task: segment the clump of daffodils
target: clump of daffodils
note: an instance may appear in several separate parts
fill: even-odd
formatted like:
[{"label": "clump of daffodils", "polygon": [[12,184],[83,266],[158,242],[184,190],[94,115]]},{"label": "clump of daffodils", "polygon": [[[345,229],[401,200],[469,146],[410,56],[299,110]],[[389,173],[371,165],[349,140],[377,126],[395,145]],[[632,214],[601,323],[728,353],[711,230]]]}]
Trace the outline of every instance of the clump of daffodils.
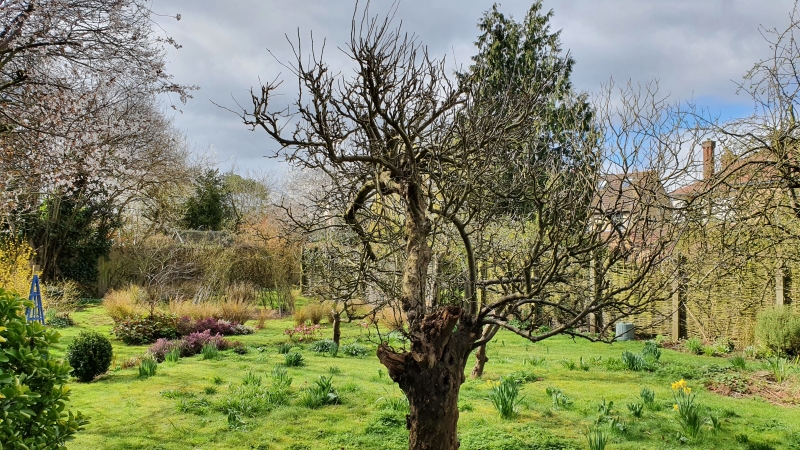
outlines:
[{"label": "clump of daffodils", "polygon": [[678,417],[679,423],[685,435],[690,438],[695,438],[699,434],[704,421],[701,417],[700,412],[700,407],[695,402],[695,395],[684,379],[671,384],[674,401],[673,409],[678,412]]}]

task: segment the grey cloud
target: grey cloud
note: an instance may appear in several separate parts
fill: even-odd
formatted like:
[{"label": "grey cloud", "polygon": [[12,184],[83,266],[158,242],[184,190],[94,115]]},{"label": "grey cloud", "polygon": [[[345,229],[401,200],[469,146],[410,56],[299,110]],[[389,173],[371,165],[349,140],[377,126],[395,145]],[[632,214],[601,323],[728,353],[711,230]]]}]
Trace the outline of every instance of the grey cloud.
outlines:
[{"label": "grey cloud", "polygon": [[[746,99],[736,97],[734,84],[755,61],[766,56],[768,48],[759,33],[759,25],[781,28],[787,26],[792,0],[758,1],[723,0],[705,1],[580,0],[548,1],[544,5],[555,10],[553,29],[562,29],[562,44],[578,61],[572,80],[578,90],[595,91],[612,76],[619,81],[659,79],[662,89],[677,99],[694,98],[724,113],[746,109]],[[326,52],[334,68],[345,69],[348,62],[338,49],[348,40],[354,2],[338,0],[266,1],[158,0],[154,7],[160,14],[182,14],[181,22],[165,19],[159,22],[184,48],[169,53],[170,69],[178,82],[202,87],[174,119],[198,149],[212,143],[224,165],[235,160],[239,171],[255,168],[282,171],[286,167],[274,160],[262,157],[276,149],[263,132],[249,132],[236,116],[213,105],[211,101],[235,108],[235,99],[247,105],[250,87],[283,73],[287,93],[281,100],[288,103],[293,85],[286,70],[265,49],[270,48],[280,61],[291,58],[291,50],[283,35],[296,39],[298,27],[307,52],[309,32],[313,32],[316,41],[327,40]],[[405,0],[400,3],[396,17],[406,31],[415,33],[433,55],[447,56],[449,62],[468,65],[477,33],[476,22],[492,1]],[[531,3],[517,0],[502,2],[500,10],[520,20]],[[386,13],[392,3],[387,0],[372,0],[371,12]]]}]

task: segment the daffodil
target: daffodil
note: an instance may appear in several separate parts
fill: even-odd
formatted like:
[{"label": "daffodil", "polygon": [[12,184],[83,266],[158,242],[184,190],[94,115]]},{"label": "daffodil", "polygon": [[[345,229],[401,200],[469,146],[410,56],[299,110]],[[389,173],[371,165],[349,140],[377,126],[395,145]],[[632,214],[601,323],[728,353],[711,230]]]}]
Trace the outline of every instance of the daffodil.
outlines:
[{"label": "daffodil", "polygon": [[673,408],[674,410],[678,410],[679,409],[679,405],[677,403],[673,405]]},{"label": "daffodil", "polygon": [[681,379],[680,381],[672,383],[671,388],[672,386],[672,389],[677,391],[678,390],[685,388],[687,384],[684,379]]}]

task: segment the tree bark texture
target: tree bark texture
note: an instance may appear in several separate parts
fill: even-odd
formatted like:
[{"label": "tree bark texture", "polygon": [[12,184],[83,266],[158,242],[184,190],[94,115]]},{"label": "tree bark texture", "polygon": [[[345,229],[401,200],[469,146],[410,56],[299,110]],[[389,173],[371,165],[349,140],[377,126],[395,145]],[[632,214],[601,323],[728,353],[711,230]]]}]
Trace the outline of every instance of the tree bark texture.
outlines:
[{"label": "tree bark texture", "polygon": [[410,412],[407,418],[410,450],[456,450],[460,445],[457,435],[458,409],[458,398],[460,387],[465,380],[464,371],[471,348],[477,337],[474,327],[466,326],[455,332],[453,330],[462,313],[459,307],[448,307],[423,317],[420,327],[424,333],[424,342],[414,342],[410,352],[397,352],[385,345],[379,346],[377,354],[382,364],[387,367],[390,377],[397,383],[409,400]]}]

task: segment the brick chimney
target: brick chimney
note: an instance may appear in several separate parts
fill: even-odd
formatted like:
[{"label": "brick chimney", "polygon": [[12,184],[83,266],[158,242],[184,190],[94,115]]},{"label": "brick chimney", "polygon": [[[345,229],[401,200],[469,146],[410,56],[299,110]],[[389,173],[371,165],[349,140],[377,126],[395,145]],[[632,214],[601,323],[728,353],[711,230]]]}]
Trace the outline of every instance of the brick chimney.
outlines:
[{"label": "brick chimney", "polygon": [[715,141],[707,140],[702,142],[703,160],[703,179],[707,180],[713,177],[715,170],[714,171],[715,164],[714,157]]}]

